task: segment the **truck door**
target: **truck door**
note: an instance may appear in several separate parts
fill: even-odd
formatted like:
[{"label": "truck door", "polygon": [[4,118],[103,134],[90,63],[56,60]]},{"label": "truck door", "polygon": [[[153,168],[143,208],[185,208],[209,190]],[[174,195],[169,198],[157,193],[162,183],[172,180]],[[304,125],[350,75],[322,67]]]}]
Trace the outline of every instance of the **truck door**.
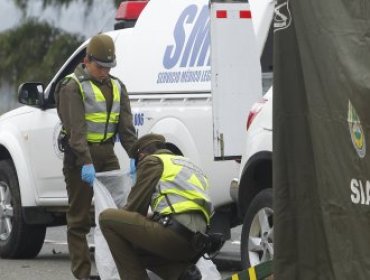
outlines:
[{"label": "truck door", "polygon": [[262,95],[262,85],[260,59],[260,51],[258,50],[257,43],[252,23],[252,14],[248,3],[234,2],[227,3],[211,2],[211,77],[211,85],[213,105],[213,122],[214,156],[216,160],[240,158],[244,147],[245,137],[244,138],[246,119],[250,108]]}]

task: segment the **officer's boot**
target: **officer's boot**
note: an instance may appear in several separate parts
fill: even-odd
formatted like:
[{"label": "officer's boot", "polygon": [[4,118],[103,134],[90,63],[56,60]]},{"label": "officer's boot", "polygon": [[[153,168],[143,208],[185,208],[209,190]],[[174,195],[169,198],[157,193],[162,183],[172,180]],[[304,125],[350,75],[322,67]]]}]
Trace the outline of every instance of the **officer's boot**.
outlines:
[{"label": "officer's boot", "polygon": [[196,266],[195,264],[192,264],[182,273],[178,279],[179,280],[201,280],[202,278],[201,272],[199,270]]}]

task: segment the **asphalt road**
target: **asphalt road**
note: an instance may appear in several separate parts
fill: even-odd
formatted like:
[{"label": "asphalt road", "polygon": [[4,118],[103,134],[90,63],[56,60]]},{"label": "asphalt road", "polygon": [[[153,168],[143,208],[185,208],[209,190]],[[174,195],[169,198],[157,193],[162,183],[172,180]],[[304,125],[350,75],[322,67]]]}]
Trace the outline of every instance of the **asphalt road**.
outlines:
[{"label": "asphalt road", "polygon": [[[48,228],[44,245],[40,253],[37,258],[29,260],[12,260],[0,259],[0,280],[14,280],[18,279],[23,280],[44,280],[48,279],[53,280],[65,280],[74,279],[70,271],[70,265],[66,240],[66,227],[55,227],[53,228]],[[232,229],[232,239],[226,243],[223,249],[218,256],[215,262],[223,277],[230,275],[232,271],[236,271],[240,268],[239,255],[240,228]],[[93,236],[91,232],[89,235],[89,242],[93,245]],[[95,265],[94,263],[93,273],[97,274]]]}]

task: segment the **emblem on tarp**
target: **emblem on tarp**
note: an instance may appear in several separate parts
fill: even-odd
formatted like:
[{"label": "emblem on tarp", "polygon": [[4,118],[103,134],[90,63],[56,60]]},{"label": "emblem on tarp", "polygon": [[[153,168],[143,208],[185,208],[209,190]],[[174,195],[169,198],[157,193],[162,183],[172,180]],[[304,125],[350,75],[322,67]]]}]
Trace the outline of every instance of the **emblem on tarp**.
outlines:
[{"label": "emblem on tarp", "polygon": [[275,8],[274,21],[274,32],[288,28],[291,25],[292,19],[291,13],[289,7],[289,0],[285,1],[282,2],[284,3],[277,3]]},{"label": "emblem on tarp", "polygon": [[365,140],[364,131],[363,131],[359,117],[350,101],[348,103],[348,114],[347,119],[351,136],[351,139],[354,147],[357,153],[360,158],[364,158],[366,154],[366,144]]}]

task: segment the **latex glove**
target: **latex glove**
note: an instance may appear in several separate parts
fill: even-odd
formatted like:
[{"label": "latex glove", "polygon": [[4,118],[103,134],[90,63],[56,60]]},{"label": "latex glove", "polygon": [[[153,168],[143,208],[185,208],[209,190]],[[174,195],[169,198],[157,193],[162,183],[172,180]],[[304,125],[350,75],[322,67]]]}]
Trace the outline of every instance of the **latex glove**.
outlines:
[{"label": "latex glove", "polygon": [[135,184],[136,180],[136,160],[131,158],[130,159],[130,176],[133,184]]},{"label": "latex glove", "polygon": [[88,183],[92,188],[93,184],[95,177],[95,169],[93,165],[94,164],[86,164],[84,165],[83,165],[81,173],[81,178],[84,182]]},{"label": "latex glove", "polygon": [[130,158],[130,174],[135,174],[136,172],[136,160],[132,158]]}]

